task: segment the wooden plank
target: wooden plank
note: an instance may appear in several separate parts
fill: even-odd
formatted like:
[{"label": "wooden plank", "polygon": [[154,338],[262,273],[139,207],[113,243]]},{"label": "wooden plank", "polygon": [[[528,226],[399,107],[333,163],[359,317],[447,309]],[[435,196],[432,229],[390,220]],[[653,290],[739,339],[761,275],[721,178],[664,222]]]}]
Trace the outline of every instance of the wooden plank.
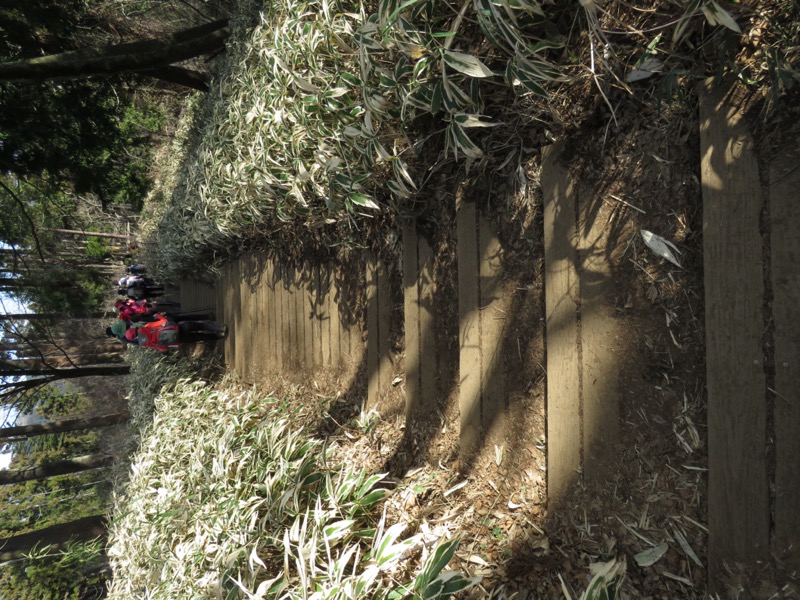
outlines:
[{"label": "wooden plank", "polygon": [[420,309],[418,259],[418,237],[414,220],[404,224],[402,235],[403,255],[404,324],[405,350],[405,378],[406,416],[408,418],[418,414],[422,405],[420,394],[420,363],[422,356],[420,345]]},{"label": "wooden plank", "polygon": [[478,221],[478,234],[480,249],[479,276],[480,332],[481,376],[481,429],[492,443],[502,444],[506,434],[505,380],[503,351],[503,339],[509,298],[502,298],[500,288],[502,273],[502,248],[493,227],[486,218],[480,217]]},{"label": "wooden plank", "polygon": [[581,465],[581,419],[580,368],[578,360],[578,328],[577,315],[579,283],[575,265],[577,259],[576,242],[576,212],[574,183],[561,160],[564,144],[560,142],[543,149],[542,184],[544,195],[545,275],[546,341],[547,353],[547,448],[548,506],[556,506],[564,497],[572,483],[576,481]]},{"label": "wooden plank", "polygon": [[311,318],[312,322],[313,354],[313,365],[316,369],[322,366],[322,336],[320,316],[321,297],[320,270],[320,264],[314,264],[312,271],[312,281],[310,299],[312,310]]},{"label": "wooden plank", "polygon": [[378,320],[378,351],[380,355],[379,370],[379,387],[378,392],[381,396],[388,391],[392,377],[392,367],[390,347],[391,302],[390,293],[390,281],[385,263],[378,260],[378,309],[379,313]]},{"label": "wooden plank", "polygon": [[281,300],[281,340],[282,368],[284,372],[288,372],[291,368],[292,356],[292,344],[291,340],[292,334],[290,303],[290,288],[291,274],[289,266],[285,263],[281,265],[281,279],[279,283],[279,287]]},{"label": "wooden plank", "polygon": [[232,371],[235,361],[235,345],[236,331],[233,278],[232,273],[233,263],[228,263],[224,266],[221,281],[221,285],[226,317],[226,323],[228,326],[228,335],[224,342],[225,363],[227,368]]},{"label": "wooden plank", "polygon": [[243,378],[243,364],[246,353],[245,333],[246,324],[244,321],[242,313],[242,267],[240,259],[232,262],[232,268],[231,272],[232,278],[231,284],[233,288],[233,307],[236,333],[234,340],[234,355],[232,367],[234,371],[239,378]]},{"label": "wooden plank", "polygon": [[246,329],[247,333],[246,368],[246,381],[254,382],[261,371],[260,361],[263,356],[263,349],[259,335],[260,309],[259,296],[257,292],[260,275],[257,271],[258,257],[252,252],[244,257],[246,268],[246,274],[243,293],[243,302],[247,310],[245,317],[247,324]]},{"label": "wooden plank", "polygon": [[304,337],[304,365],[305,369],[313,369],[314,361],[313,326],[314,301],[311,283],[314,271],[312,265],[304,264],[301,272],[300,289],[301,293],[300,300],[302,307],[302,312],[301,317],[303,325]]},{"label": "wooden plank", "polygon": [[583,434],[583,473],[585,478],[603,481],[613,474],[616,466],[615,447],[619,430],[619,374],[618,331],[614,306],[614,291],[608,234],[610,209],[590,187],[584,183],[577,189],[578,217],[578,263],[580,286],[580,324],[582,420]]},{"label": "wooden plank", "polygon": [[274,373],[275,359],[275,324],[274,295],[272,289],[274,272],[272,259],[265,259],[260,290],[263,308],[262,325],[260,329],[260,333],[264,338],[265,353],[263,361],[264,367],[266,373]]},{"label": "wooden plank", "polygon": [[303,297],[300,282],[300,266],[293,267],[292,290],[293,330],[293,367],[297,370],[301,369],[304,361],[303,357],[304,353],[303,306]]},{"label": "wooden plank", "polygon": [[339,300],[340,295],[339,285],[336,266],[332,266],[330,273],[329,313],[331,333],[330,337],[331,359],[331,366],[335,368],[339,368],[341,364],[341,326]]},{"label": "wooden plank", "polygon": [[329,368],[332,364],[331,341],[330,298],[330,265],[320,265],[320,299],[319,304],[322,358],[322,365]]},{"label": "wooden plank", "polygon": [[286,349],[286,341],[288,336],[286,320],[285,295],[285,265],[276,262],[274,266],[276,275],[275,286],[276,308],[276,321],[277,351],[278,357],[277,368],[282,371],[285,370],[288,359]]},{"label": "wooden plank", "polygon": [[759,224],[762,205],[758,165],[751,138],[736,99],[713,87],[712,79],[701,85],[700,112],[701,172],[704,205],[703,224],[708,409],[709,513],[709,574],[713,583],[723,560],[747,562],[767,556],[769,537],[769,498],[766,457],[766,386],[763,368],[763,276],[761,239]]},{"label": "wooden plank", "polygon": [[420,351],[420,399],[423,410],[431,410],[437,400],[437,385],[439,374],[437,356],[435,324],[435,309],[434,256],[430,245],[426,239],[420,236],[418,242],[419,329]]},{"label": "wooden plank", "polygon": [[793,142],[775,153],[770,168],[771,272],[773,297],[772,312],[774,324],[775,380],[775,431],[776,455],[774,529],[776,550],[780,558],[796,569],[800,566],[800,460],[800,317],[797,312],[800,305],[800,238],[797,233],[800,228],[800,157],[799,136]]},{"label": "wooden plank", "polygon": [[391,314],[390,291],[390,283],[387,270],[384,264],[374,256],[370,256],[367,261],[367,316],[368,326],[367,345],[368,359],[367,363],[368,371],[368,406],[375,406],[384,392],[388,389],[392,375],[392,369],[389,345],[390,322]]},{"label": "wooden plank", "polygon": [[481,412],[481,380],[479,288],[479,268],[476,209],[474,202],[468,201],[463,197],[463,190],[458,190],[456,200],[457,241],[459,308],[459,368],[460,376],[459,399],[460,423],[460,454],[465,458],[475,453],[480,442]]}]

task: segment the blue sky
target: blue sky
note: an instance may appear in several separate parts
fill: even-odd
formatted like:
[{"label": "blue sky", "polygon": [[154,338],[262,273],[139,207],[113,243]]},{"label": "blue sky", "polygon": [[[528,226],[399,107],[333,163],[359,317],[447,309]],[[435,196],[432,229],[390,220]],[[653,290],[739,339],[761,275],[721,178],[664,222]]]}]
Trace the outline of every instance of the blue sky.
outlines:
[{"label": "blue sky", "polygon": [[[14,297],[3,294],[0,294],[0,314],[16,314],[23,313],[27,311],[26,307],[18,302]],[[7,407],[0,407],[0,425],[12,424],[16,419],[17,411]],[[0,455],[0,469],[7,469],[12,457],[12,452],[2,452]]]}]

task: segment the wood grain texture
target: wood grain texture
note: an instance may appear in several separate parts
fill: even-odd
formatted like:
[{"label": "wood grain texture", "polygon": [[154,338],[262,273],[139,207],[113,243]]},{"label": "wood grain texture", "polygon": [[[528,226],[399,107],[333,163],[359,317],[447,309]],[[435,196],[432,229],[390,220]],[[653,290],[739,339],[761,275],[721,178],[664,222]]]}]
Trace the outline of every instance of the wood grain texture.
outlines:
[{"label": "wood grain texture", "polygon": [[464,198],[460,191],[456,201],[459,314],[459,369],[460,453],[465,458],[475,453],[479,446],[481,433],[481,372],[480,339],[479,264],[477,230],[477,219],[475,203]]},{"label": "wood grain texture", "polygon": [[368,391],[367,408],[373,408],[378,405],[379,395],[379,374],[380,358],[378,342],[379,328],[378,280],[377,259],[372,256],[368,256],[365,267],[367,307],[367,363]]},{"label": "wood grain texture", "polygon": [[388,391],[392,377],[392,365],[390,347],[391,304],[390,281],[386,264],[379,260],[377,265],[378,277],[378,348],[379,356],[378,391],[380,397]]},{"label": "wood grain texture", "polygon": [[322,365],[326,367],[332,366],[331,339],[330,300],[330,265],[322,265],[320,268],[320,298],[319,303],[321,342]]},{"label": "wood grain texture", "polygon": [[615,243],[608,238],[609,208],[587,183],[577,185],[578,218],[577,227],[578,255],[578,269],[580,284],[580,323],[583,471],[585,478],[603,481],[612,475],[616,468],[615,448],[619,430],[619,355],[617,351],[618,331],[614,305],[614,289],[610,257]]},{"label": "wood grain texture", "polygon": [[320,265],[316,264],[313,267],[310,301],[312,308],[311,318],[312,322],[313,350],[313,365],[316,369],[322,367],[322,335],[320,313],[322,298],[320,282]]},{"label": "wood grain texture", "polygon": [[510,298],[504,297],[501,289],[502,267],[502,248],[493,226],[484,216],[478,218],[478,234],[480,250],[479,279],[481,381],[481,411],[482,415],[481,428],[489,443],[500,445],[504,443],[506,432],[506,393],[503,351],[503,344],[507,311]]},{"label": "wood grain texture", "polygon": [[420,408],[428,415],[436,402],[438,377],[439,373],[438,369],[435,328],[436,324],[434,297],[435,293],[434,272],[434,259],[433,252],[429,243],[423,236],[418,236],[418,305],[420,358]]},{"label": "wood grain texture", "polygon": [[421,404],[420,391],[420,362],[422,357],[420,345],[420,309],[419,286],[418,257],[418,238],[415,221],[404,224],[402,236],[403,258],[404,321],[405,345],[405,379],[406,417],[410,418],[419,413]]},{"label": "wood grain texture", "polygon": [[332,266],[330,274],[330,291],[328,295],[329,301],[330,335],[331,363],[331,367],[338,368],[341,364],[341,328],[342,330],[340,307],[340,298],[339,279],[337,275],[337,268]]},{"label": "wood grain texture", "polygon": [[563,499],[570,486],[576,481],[581,465],[582,433],[577,311],[579,299],[579,282],[576,267],[577,256],[575,186],[561,159],[563,144],[557,143],[543,149],[542,184],[544,195],[545,281],[547,365],[547,444],[548,506],[556,506]]},{"label": "wood grain texture", "polygon": [[800,235],[800,134],[775,153],[770,166],[771,278],[773,295],[772,312],[774,323],[775,405],[775,426],[776,460],[774,521],[775,546],[779,557],[796,569],[800,566],[800,314]]},{"label": "wood grain texture", "polygon": [[708,413],[709,508],[709,568],[712,585],[723,561],[746,561],[766,557],[769,547],[769,500],[766,457],[766,402],[762,330],[764,325],[762,247],[759,222],[762,205],[758,164],[751,137],[738,104],[737,95],[715,87],[709,79],[701,86],[700,110],[701,172],[704,207],[703,219]]}]

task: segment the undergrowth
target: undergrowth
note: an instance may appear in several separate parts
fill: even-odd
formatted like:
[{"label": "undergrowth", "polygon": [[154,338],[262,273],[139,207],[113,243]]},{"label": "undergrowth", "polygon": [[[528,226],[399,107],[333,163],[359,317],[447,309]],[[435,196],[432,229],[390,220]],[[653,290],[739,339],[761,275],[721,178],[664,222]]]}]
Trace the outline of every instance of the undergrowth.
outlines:
[{"label": "undergrowth", "polygon": [[445,597],[474,585],[478,580],[443,570],[456,550],[457,538],[424,539],[409,523],[387,523],[380,507],[391,491],[381,485],[384,475],[361,472],[354,466],[328,463],[329,448],[302,427],[306,415],[295,400],[264,395],[256,389],[238,390],[226,380],[216,385],[186,378],[186,360],[138,352],[135,357],[131,413],[141,430],[139,450],[132,457],[128,482],[116,490],[108,553],[114,575],[109,598],[356,598]]}]

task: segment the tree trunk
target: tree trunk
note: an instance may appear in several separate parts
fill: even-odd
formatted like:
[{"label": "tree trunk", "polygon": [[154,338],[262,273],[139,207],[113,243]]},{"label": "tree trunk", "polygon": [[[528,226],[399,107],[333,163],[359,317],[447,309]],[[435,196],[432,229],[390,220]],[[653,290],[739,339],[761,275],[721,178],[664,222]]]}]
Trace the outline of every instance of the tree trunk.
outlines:
[{"label": "tree trunk", "polygon": [[7,485],[32,480],[80,472],[109,466],[113,461],[113,456],[94,454],[44,464],[24,469],[16,469],[0,470],[0,485]]},{"label": "tree trunk", "polygon": [[109,426],[127,422],[130,416],[128,412],[118,412],[86,417],[71,417],[51,420],[53,421],[46,423],[8,427],[0,429],[0,442],[15,441],[15,438],[36,436]]},{"label": "tree trunk", "polygon": [[[74,235],[85,237],[96,237],[118,239],[126,240],[132,237],[124,234],[118,234],[104,233],[81,230],[75,230],[51,228],[42,228],[42,231],[48,231],[58,233]],[[0,64],[0,80],[2,80],[2,71],[7,65]]]},{"label": "tree trunk", "polygon": [[76,538],[87,541],[98,538],[105,538],[107,534],[106,521],[104,515],[96,515],[61,524],[55,525],[36,531],[0,539],[0,562],[5,562],[20,558],[38,546],[49,545],[52,551],[63,548],[71,538]]},{"label": "tree trunk", "polygon": [[7,376],[22,376],[31,377],[50,376],[53,380],[68,379],[87,376],[112,376],[130,374],[130,369],[129,365],[99,365],[71,368],[22,368],[14,366],[14,361],[2,361],[0,364],[0,377]]},{"label": "tree trunk", "polygon": [[179,67],[171,66],[167,66],[156,69],[140,71],[142,74],[147,75],[164,82],[171,83],[205,92],[208,91],[208,77],[203,73]]},{"label": "tree trunk", "polygon": [[8,63],[0,64],[0,81],[31,80],[108,75],[134,71],[147,71],[160,68],[210,52],[221,50],[230,32],[225,19],[176,33],[161,39],[140,41],[109,46],[99,49],[85,49]]}]

